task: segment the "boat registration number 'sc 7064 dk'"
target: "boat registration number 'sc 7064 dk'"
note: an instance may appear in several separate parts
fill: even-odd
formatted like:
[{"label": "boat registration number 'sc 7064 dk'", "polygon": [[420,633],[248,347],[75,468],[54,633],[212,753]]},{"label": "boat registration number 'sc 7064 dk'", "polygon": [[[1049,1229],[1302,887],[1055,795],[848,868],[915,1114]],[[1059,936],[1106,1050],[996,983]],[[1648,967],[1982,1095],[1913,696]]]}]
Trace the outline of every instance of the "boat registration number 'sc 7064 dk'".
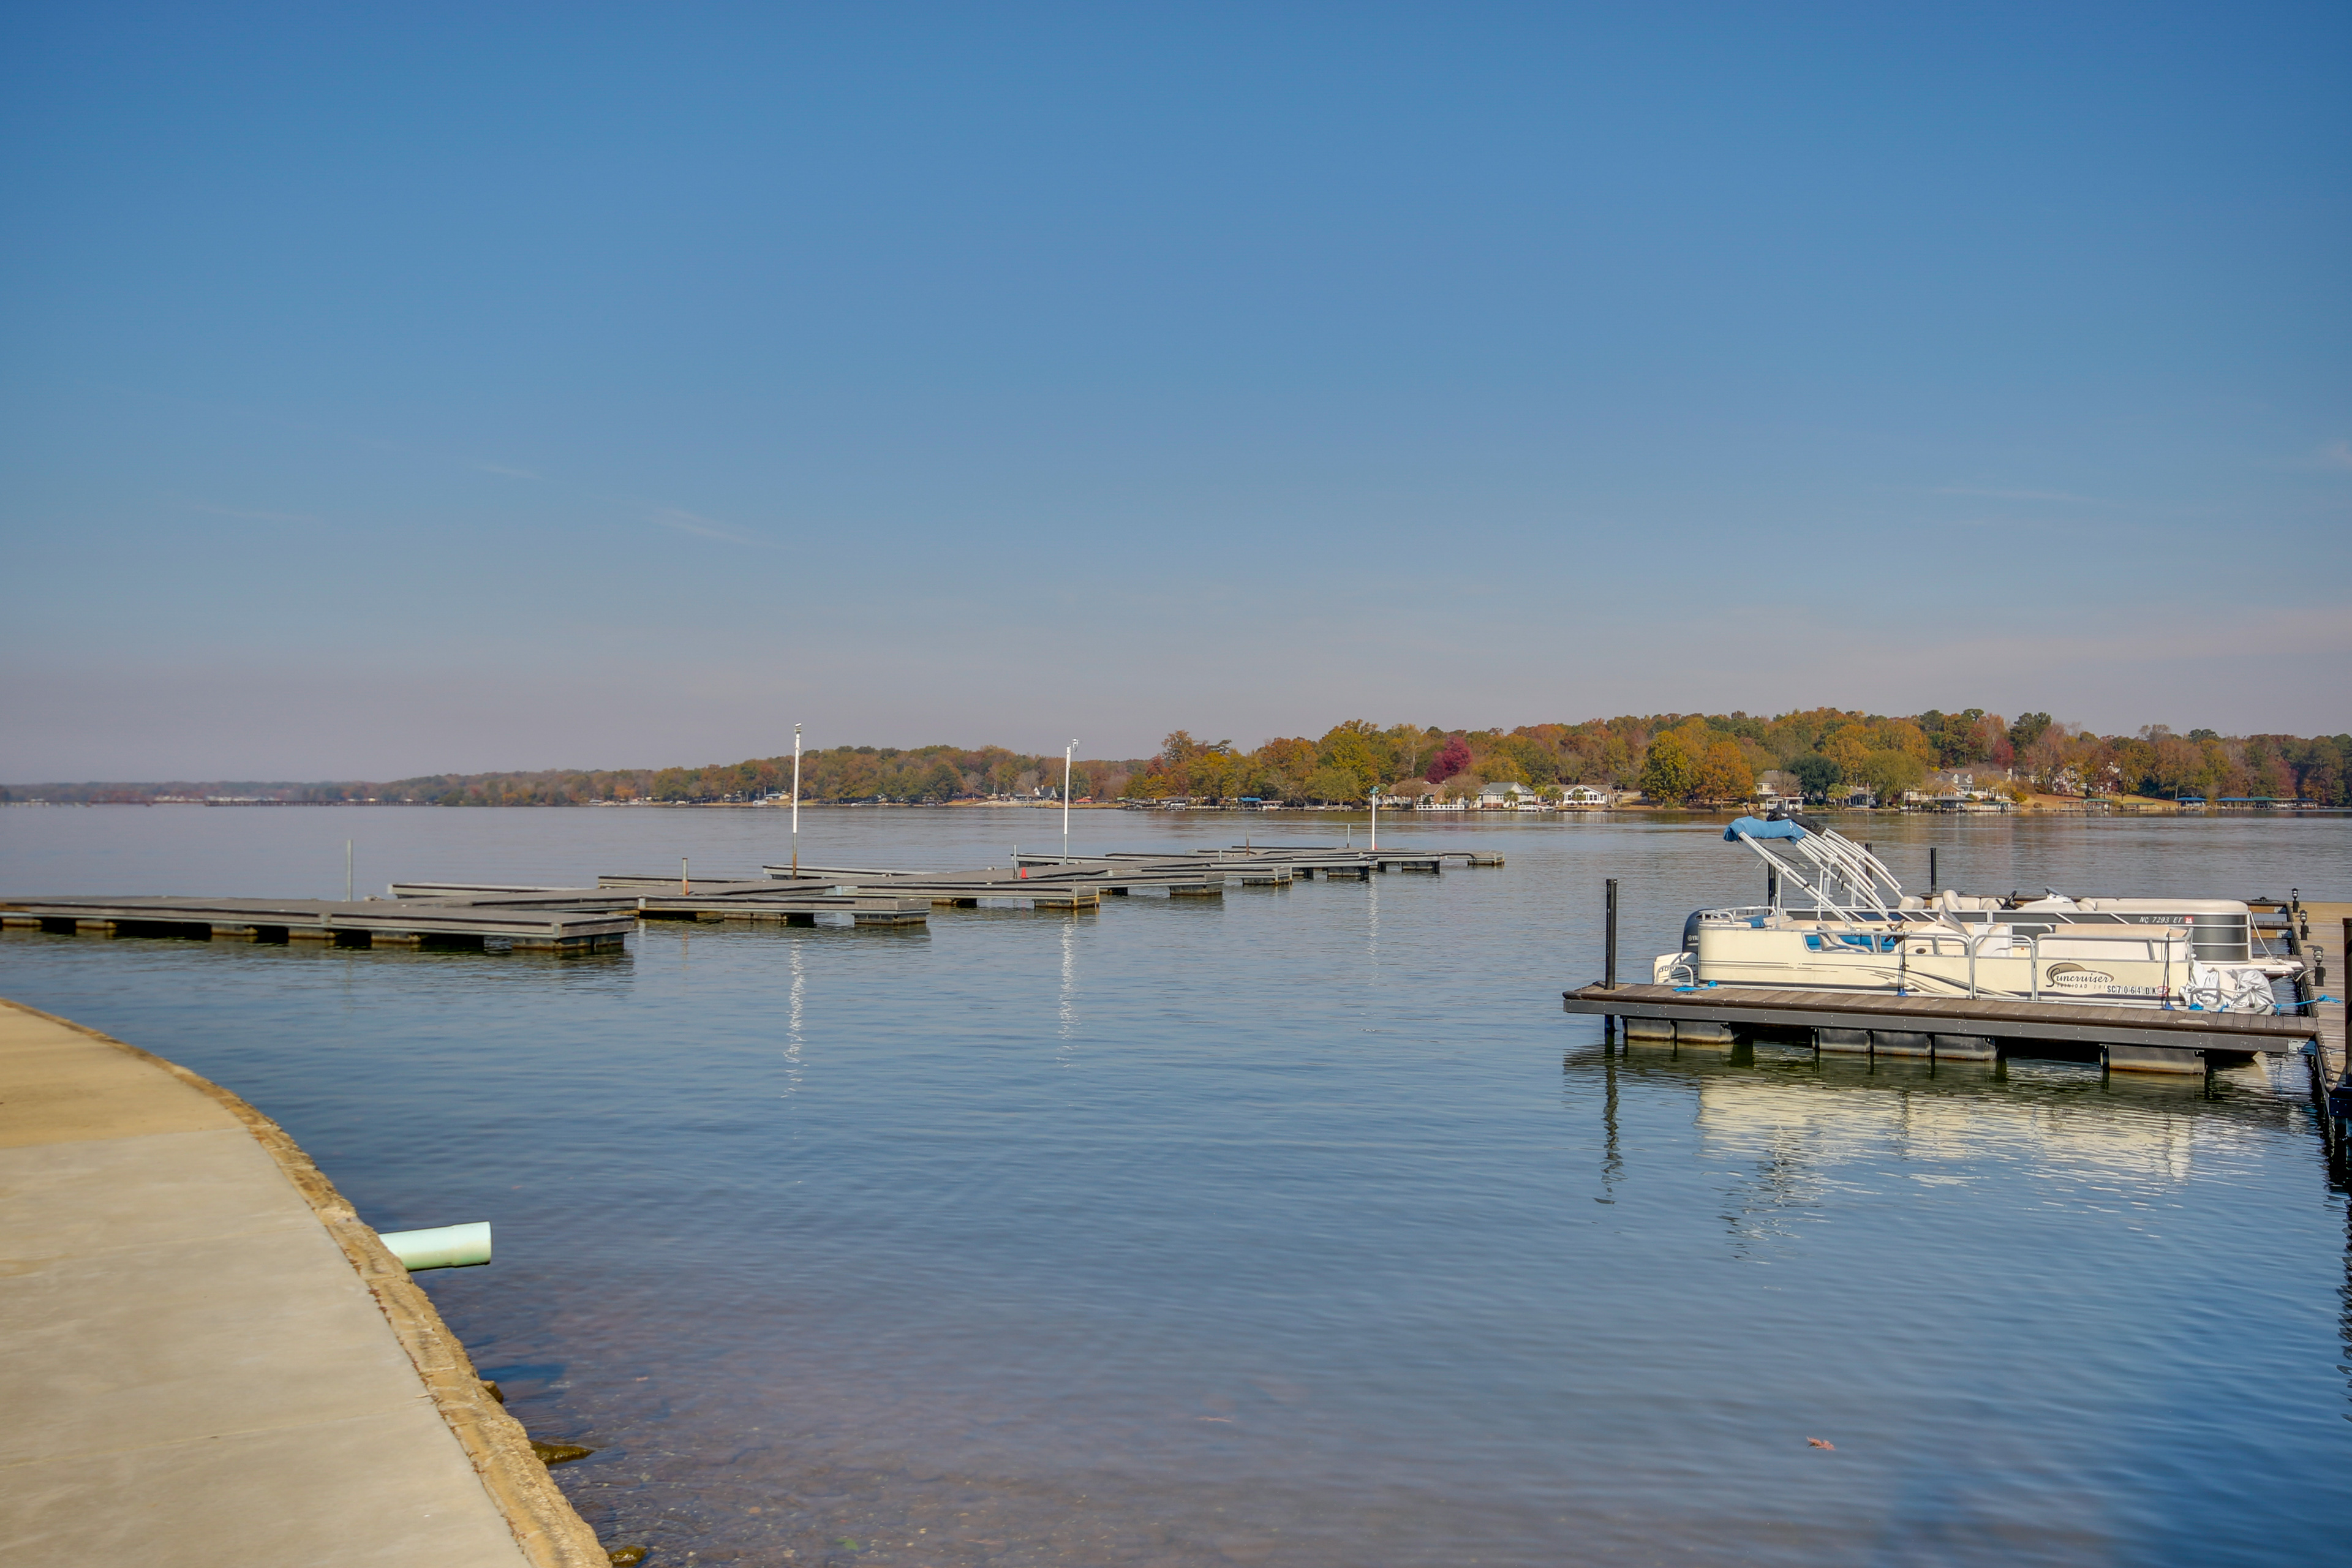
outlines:
[{"label": "boat registration number 'sc 7064 dk'", "polygon": [[2158,996],[2167,994],[2162,986],[2117,984],[2112,973],[2074,963],[2059,963],[2049,965],[2045,971],[2044,985],[2064,991],[2093,992],[2114,995]]}]

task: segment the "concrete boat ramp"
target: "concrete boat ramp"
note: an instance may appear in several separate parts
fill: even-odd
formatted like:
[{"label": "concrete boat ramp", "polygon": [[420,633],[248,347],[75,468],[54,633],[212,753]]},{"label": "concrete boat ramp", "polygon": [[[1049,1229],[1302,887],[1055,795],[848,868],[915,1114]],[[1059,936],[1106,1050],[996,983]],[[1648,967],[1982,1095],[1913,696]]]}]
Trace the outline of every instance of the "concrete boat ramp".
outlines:
[{"label": "concrete boat ramp", "polygon": [[169,1062],[49,1016],[0,1001],[0,1534],[12,1560],[25,1563],[212,1568],[218,1564],[435,1564],[444,1568],[604,1568],[613,1560],[554,1485],[520,1426],[493,1401],[423,1291],[282,1130],[236,1097]]}]

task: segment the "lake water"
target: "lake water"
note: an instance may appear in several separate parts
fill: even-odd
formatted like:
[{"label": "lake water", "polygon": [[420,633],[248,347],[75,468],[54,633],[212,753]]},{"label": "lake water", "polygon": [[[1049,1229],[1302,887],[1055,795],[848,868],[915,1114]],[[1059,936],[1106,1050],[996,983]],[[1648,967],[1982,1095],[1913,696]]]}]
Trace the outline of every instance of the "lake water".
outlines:
[{"label": "lake water", "polygon": [[[1761,868],[1705,820],[1389,821],[1383,841],[1503,851],[1507,868],[1228,892],[1222,900],[1111,900],[1096,914],[939,910],[927,931],[655,926],[614,956],[572,960],[12,935],[0,942],[0,993],[110,1032],[213,1077],[280,1121],[380,1229],[492,1220],[493,1267],[419,1277],[533,1435],[599,1450],[555,1473],[607,1543],[646,1542],[661,1563],[1294,1564],[2319,1563],[2336,1555],[2352,1504],[2347,1210],[2326,1175],[2298,1061],[2182,1083],[2053,1063],[1889,1069],[1780,1050],[1605,1053],[1597,1021],[1563,1016],[1559,992],[1598,976],[1601,879],[1622,879],[1631,967],[1674,945],[1690,907],[1759,898]],[[363,889],[402,879],[584,880],[604,870],[747,870],[787,853],[782,813],[714,810],[0,809],[0,889],[340,896],[347,837]],[[1937,844],[1945,882],[1978,890],[2352,897],[2352,825],[2342,821],[1879,821],[1851,829],[1912,879]],[[817,861],[957,868],[1059,841],[1053,813],[971,809],[806,812],[802,853]],[[1363,820],[1095,813],[1074,817],[1078,849],[1361,837]]]}]

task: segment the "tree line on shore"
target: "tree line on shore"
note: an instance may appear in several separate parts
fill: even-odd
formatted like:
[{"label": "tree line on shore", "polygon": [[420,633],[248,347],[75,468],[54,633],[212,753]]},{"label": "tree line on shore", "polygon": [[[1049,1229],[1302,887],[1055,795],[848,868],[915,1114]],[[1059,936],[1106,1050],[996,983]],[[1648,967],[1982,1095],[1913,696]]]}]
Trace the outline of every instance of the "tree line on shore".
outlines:
[{"label": "tree line on shore", "polygon": [[[1354,804],[1373,789],[1468,797],[1491,783],[1515,783],[1540,792],[1578,784],[1642,792],[1652,800],[1676,805],[1727,804],[1752,797],[1763,774],[1775,771],[1815,798],[1858,786],[1886,799],[1941,773],[1971,773],[1980,785],[2071,796],[2262,797],[2352,806],[2352,736],[2231,735],[2147,726],[2136,734],[2103,736],[2037,711],[2009,720],[1979,709],[1895,717],[1824,708],[1774,716],[1669,714],[1465,731],[1349,720],[1317,738],[1276,737],[1250,751],[1176,730],[1151,758],[1078,760],[1069,782],[1076,798]],[[457,805],[556,805],[635,802],[687,804],[761,799],[789,789],[793,759],[789,754],[690,768],[578,770],[436,774],[387,782],[92,784],[0,786],[0,800],[76,804],[236,796],[297,803],[386,802]],[[803,753],[800,796],[810,803],[928,803],[1060,792],[1063,756],[941,744],[908,748],[846,745]]]}]

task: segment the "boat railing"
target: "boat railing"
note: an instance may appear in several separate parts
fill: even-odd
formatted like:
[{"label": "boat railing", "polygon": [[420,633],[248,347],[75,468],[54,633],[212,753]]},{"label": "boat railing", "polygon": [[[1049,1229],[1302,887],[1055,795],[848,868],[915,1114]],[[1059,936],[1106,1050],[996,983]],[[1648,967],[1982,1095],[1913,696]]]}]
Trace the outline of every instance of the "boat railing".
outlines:
[{"label": "boat railing", "polygon": [[[2167,935],[2089,933],[2070,928],[2063,937],[2038,931],[2021,933],[2000,930],[1958,933],[1967,947],[1969,961],[1969,997],[1980,998],[1978,962],[1983,944],[1997,940],[2012,948],[2021,941],[2028,948],[2029,976],[2028,999],[2038,1003],[2041,999],[2042,960],[2042,944],[2046,935],[2068,944],[2129,943],[2140,949],[2143,960],[2151,942],[2162,948],[2162,965],[2158,999],[2168,1004],[2173,994],[2171,980],[2175,946],[2187,947],[2185,936],[2178,939],[2169,934],[2172,928],[2161,928]],[[2185,969],[2189,958],[2184,950],[2181,961]],[[2015,957],[2013,950],[2000,956]]]}]

